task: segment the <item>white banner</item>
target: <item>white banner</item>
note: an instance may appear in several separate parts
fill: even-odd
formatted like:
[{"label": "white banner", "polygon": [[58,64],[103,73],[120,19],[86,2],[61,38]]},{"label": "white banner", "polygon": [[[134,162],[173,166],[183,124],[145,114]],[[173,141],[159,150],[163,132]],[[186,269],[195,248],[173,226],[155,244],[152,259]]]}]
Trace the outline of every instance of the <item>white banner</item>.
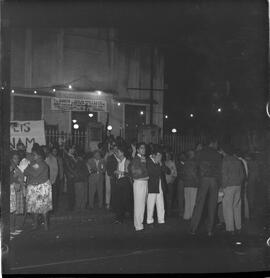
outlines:
[{"label": "white banner", "polygon": [[11,121],[10,124],[10,145],[12,149],[16,149],[17,142],[21,142],[26,146],[27,152],[31,152],[31,149],[34,143],[37,143],[41,145],[46,145],[45,131],[44,126],[44,122],[43,120],[41,121]]},{"label": "white banner", "polygon": [[106,112],[107,110],[107,102],[104,100],[87,99],[59,98],[52,98],[51,101],[51,109],[54,110],[78,111],[82,111],[101,112]]}]

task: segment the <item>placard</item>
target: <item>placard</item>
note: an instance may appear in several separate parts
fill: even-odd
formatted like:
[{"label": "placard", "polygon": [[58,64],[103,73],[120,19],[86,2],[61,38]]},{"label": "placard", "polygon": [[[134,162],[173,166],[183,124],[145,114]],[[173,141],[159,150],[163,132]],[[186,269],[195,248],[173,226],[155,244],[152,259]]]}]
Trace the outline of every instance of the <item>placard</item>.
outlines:
[{"label": "placard", "polygon": [[43,120],[39,121],[11,121],[10,124],[10,146],[12,149],[16,149],[16,146],[18,142],[22,142],[26,147],[27,152],[31,152],[32,147],[34,143],[37,143],[41,145],[46,145],[44,122]]}]

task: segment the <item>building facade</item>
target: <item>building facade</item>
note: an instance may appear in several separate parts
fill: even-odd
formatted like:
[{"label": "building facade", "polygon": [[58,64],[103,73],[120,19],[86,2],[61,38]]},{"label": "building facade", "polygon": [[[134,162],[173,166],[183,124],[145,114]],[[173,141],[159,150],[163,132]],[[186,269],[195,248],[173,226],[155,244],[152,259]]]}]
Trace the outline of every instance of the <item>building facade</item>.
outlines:
[{"label": "building facade", "polygon": [[[111,125],[111,132],[115,137],[120,135],[129,141],[137,136],[138,129],[143,125],[147,126],[150,122],[150,107],[152,102],[153,112],[153,124],[157,126],[162,135],[163,121],[164,67],[164,58],[159,48],[150,45],[121,41],[118,36],[117,30],[93,28],[81,29],[68,28],[62,29],[12,29],[11,38],[11,120],[44,120],[47,127],[53,126],[60,132],[72,132],[75,122],[80,130],[86,129],[89,124],[97,123],[103,126]],[[151,98],[151,85],[154,90]]]}]

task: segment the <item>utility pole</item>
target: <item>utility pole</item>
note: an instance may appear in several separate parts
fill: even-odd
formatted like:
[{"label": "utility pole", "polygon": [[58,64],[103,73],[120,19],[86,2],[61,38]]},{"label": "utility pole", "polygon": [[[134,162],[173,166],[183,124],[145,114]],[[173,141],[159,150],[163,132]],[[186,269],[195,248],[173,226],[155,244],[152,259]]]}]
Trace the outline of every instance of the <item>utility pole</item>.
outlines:
[{"label": "utility pole", "polygon": [[0,91],[0,170],[1,192],[1,215],[2,221],[1,225],[2,239],[2,272],[5,274],[9,272],[9,258],[10,228],[10,184],[9,169],[10,131],[10,40],[9,21],[7,3],[5,0],[0,0],[0,21],[1,25],[0,34],[1,38],[0,43],[1,78]]}]

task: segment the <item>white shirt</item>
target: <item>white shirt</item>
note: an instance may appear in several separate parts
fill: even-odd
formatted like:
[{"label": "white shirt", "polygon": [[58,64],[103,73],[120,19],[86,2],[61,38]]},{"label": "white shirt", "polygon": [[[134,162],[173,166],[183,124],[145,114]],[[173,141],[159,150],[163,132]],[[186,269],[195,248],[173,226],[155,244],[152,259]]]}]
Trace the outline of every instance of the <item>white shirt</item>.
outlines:
[{"label": "white shirt", "polygon": [[[121,162],[119,159],[118,164],[118,170],[122,172],[125,172],[125,164],[126,158],[124,158]],[[119,174],[118,178],[120,178],[124,176],[124,173],[120,173],[122,174]]]}]

